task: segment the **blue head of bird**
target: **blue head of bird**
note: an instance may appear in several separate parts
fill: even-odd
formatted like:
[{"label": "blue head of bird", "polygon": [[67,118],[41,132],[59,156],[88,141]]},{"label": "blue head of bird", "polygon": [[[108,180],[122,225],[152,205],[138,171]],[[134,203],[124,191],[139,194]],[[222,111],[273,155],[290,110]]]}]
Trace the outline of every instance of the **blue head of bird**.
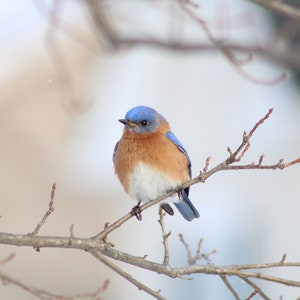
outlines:
[{"label": "blue head of bird", "polygon": [[139,133],[141,134],[154,132],[160,125],[162,121],[165,121],[164,117],[160,115],[157,111],[149,107],[145,106],[136,106],[127,112],[125,116],[125,119],[120,119],[119,121],[124,124],[127,128],[129,128],[132,133]]}]

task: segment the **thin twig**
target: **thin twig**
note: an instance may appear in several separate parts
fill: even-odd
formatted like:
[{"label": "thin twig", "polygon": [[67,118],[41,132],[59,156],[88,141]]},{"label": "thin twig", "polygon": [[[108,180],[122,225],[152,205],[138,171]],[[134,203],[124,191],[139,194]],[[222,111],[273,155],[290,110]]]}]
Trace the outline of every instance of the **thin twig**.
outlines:
[{"label": "thin twig", "polygon": [[202,254],[202,247],[204,239],[202,238],[200,238],[198,244],[197,250],[196,251],[196,255],[199,256]]},{"label": "thin twig", "polygon": [[149,294],[155,298],[161,300],[168,300],[160,294],[159,291],[157,292],[151,289],[136,279],[131,275],[120,268],[111,262],[110,260],[103,256],[101,252],[93,250],[89,252],[104,264],[118,274],[130,282],[134,285],[140,290],[142,290]]},{"label": "thin twig", "polygon": [[188,244],[186,242],[184,239],[183,235],[182,234],[178,234],[180,240],[184,246],[187,254],[188,262],[189,265],[195,265],[197,261],[195,257],[193,256]]},{"label": "thin twig", "polygon": [[12,260],[15,256],[15,253],[12,253],[10,254],[5,258],[0,261],[0,265],[6,264],[7,263]]},{"label": "thin twig", "polygon": [[[287,73],[283,73],[276,77],[271,79],[266,79],[254,77],[242,68],[243,64],[238,61],[235,54],[230,49],[223,47],[225,41],[219,41],[214,37],[205,21],[199,17],[194,13],[193,9],[197,9],[200,7],[192,7],[192,9],[186,5],[194,2],[190,0],[178,0],[179,4],[185,13],[194,21],[199,25],[200,25],[202,29],[211,43],[223,54],[239,74],[247,80],[251,82],[256,84],[269,85],[271,86],[276,85],[284,80],[288,77]],[[253,55],[250,52],[251,59]]]},{"label": "thin twig", "polygon": [[[60,9],[57,2],[64,2],[60,0],[56,0],[52,2],[53,4],[52,8],[47,6],[46,1],[34,0],[33,2],[38,11],[42,17],[49,21],[49,25],[54,29],[51,30],[59,30],[64,33],[69,37],[73,38],[76,41],[81,45],[87,48],[94,53],[99,54],[99,47],[95,40],[94,36],[82,30],[79,26],[75,27],[73,24],[71,25],[65,22],[59,15]],[[53,24],[53,14],[55,14],[55,21]]]},{"label": "thin twig", "polygon": [[271,298],[270,298],[263,292],[261,288],[252,281],[246,277],[240,277],[241,279],[254,289],[254,292],[252,293],[251,294],[246,300],[248,299],[250,300],[254,295],[258,293],[264,300],[271,300]]},{"label": "thin twig", "polygon": [[236,161],[237,157],[242,150],[243,152],[243,150],[249,142],[250,138],[252,137],[254,133],[258,128],[260,126],[268,119],[273,112],[273,108],[270,108],[263,118],[261,118],[253,127],[248,134],[244,131],[243,135],[243,139],[241,144],[240,145],[236,150],[234,153],[232,153],[228,159],[228,164],[229,164]]},{"label": "thin twig", "polygon": [[296,20],[300,20],[300,11],[299,7],[294,6],[290,5],[284,1],[279,1],[261,0],[249,0],[247,1],[255,3],[269,10],[271,10],[280,14]]},{"label": "thin twig", "polygon": [[5,274],[0,271],[0,280],[1,278],[3,284],[5,285],[7,284],[11,284],[16,286],[27,292],[32,295],[41,299],[48,300],[68,300],[91,299],[98,299],[99,295],[104,293],[107,289],[110,283],[109,280],[105,280],[103,284],[94,292],[91,292],[66,296],[61,295],[52,293],[44,290],[29,286],[20,281],[17,280]]},{"label": "thin twig", "polygon": [[244,300],[251,300],[258,292],[259,291],[255,290]]},{"label": "thin twig", "polygon": [[32,236],[36,236],[40,230],[41,228],[45,223],[47,219],[54,210],[53,204],[54,202],[55,193],[56,189],[56,183],[53,183],[52,186],[50,199],[49,206],[48,210],[47,210],[42,219],[38,224],[32,233],[29,234]]},{"label": "thin twig", "polygon": [[95,0],[87,0],[86,3],[87,5],[92,18],[95,24],[97,29],[101,31],[101,36],[103,36],[109,47],[113,49],[117,49],[119,42],[119,41],[118,37],[116,33],[113,29],[111,25],[106,19],[104,14],[100,12],[99,5],[99,1]]},{"label": "thin twig", "polygon": [[189,246],[184,239],[183,235],[181,234],[179,234],[179,238],[180,240],[183,244],[186,250],[189,265],[193,265],[197,263],[198,260],[204,259],[208,265],[212,264],[210,258],[212,255],[216,253],[216,250],[213,250],[207,253],[202,253],[201,250],[203,242],[203,238],[200,239],[198,245],[195,255],[193,255],[191,251]]},{"label": "thin twig", "polygon": [[164,257],[163,264],[168,265],[169,265],[169,257],[170,259],[169,250],[168,239],[171,234],[171,232],[166,233],[166,231],[164,221],[164,213],[162,208],[160,206],[159,209],[159,218],[158,222],[159,222],[161,228],[163,241],[164,253]]},{"label": "thin twig", "polygon": [[238,294],[229,281],[227,277],[228,276],[222,275],[220,277],[225,285],[232,294],[235,299],[237,300],[241,300],[241,299]]},{"label": "thin twig", "polygon": [[211,159],[211,157],[207,157],[205,163],[205,165],[203,169],[203,172],[207,172],[208,168],[209,168],[209,164]]}]

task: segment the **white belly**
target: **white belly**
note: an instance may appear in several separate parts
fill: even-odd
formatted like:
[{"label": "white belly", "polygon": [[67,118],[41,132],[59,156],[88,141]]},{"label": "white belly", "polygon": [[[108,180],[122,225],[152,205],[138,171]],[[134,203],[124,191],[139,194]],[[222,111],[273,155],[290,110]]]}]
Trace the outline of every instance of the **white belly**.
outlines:
[{"label": "white belly", "polygon": [[146,202],[156,198],[164,194],[168,191],[177,187],[182,183],[172,179],[168,176],[162,172],[156,170],[143,163],[138,163],[136,167],[131,175],[129,179],[129,186],[128,191],[129,195],[138,201]]}]

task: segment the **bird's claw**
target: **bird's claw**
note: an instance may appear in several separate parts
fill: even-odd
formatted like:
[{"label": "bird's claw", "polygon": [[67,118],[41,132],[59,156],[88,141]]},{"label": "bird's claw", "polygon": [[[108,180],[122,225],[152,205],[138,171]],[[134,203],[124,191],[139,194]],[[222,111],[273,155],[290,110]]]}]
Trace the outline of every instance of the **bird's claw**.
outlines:
[{"label": "bird's claw", "polygon": [[139,201],[138,204],[133,207],[131,211],[131,214],[137,218],[137,220],[141,221],[142,220],[142,216],[141,211],[142,213],[140,206],[141,201]]}]

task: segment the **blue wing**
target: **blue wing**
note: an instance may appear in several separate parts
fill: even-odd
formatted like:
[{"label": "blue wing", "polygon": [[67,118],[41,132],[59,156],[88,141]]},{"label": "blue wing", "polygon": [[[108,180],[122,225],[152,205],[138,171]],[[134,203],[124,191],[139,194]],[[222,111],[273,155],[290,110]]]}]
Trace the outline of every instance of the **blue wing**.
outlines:
[{"label": "blue wing", "polygon": [[[187,221],[191,221],[195,218],[199,218],[199,213],[195,207],[193,205],[188,196],[189,192],[189,187],[179,192],[181,196],[178,202],[174,202],[175,205],[178,210],[181,214]],[[187,165],[189,172],[190,178],[191,176],[191,162],[189,157],[183,145],[172,132],[167,132],[166,134],[167,138],[171,141],[177,146],[178,150],[182,152],[185,156],[187,160]]]},{"label": "blue wing", "polygon": [[[183,145],[172,132],[170,132],[170,131],[166,133],[167,138],[174,143],[181,152],[186,156],[188,168],[190,177],[192,176],[191,171],[191,162],[189,157]],[[187,193],[188,195],[188,192]]]}]

